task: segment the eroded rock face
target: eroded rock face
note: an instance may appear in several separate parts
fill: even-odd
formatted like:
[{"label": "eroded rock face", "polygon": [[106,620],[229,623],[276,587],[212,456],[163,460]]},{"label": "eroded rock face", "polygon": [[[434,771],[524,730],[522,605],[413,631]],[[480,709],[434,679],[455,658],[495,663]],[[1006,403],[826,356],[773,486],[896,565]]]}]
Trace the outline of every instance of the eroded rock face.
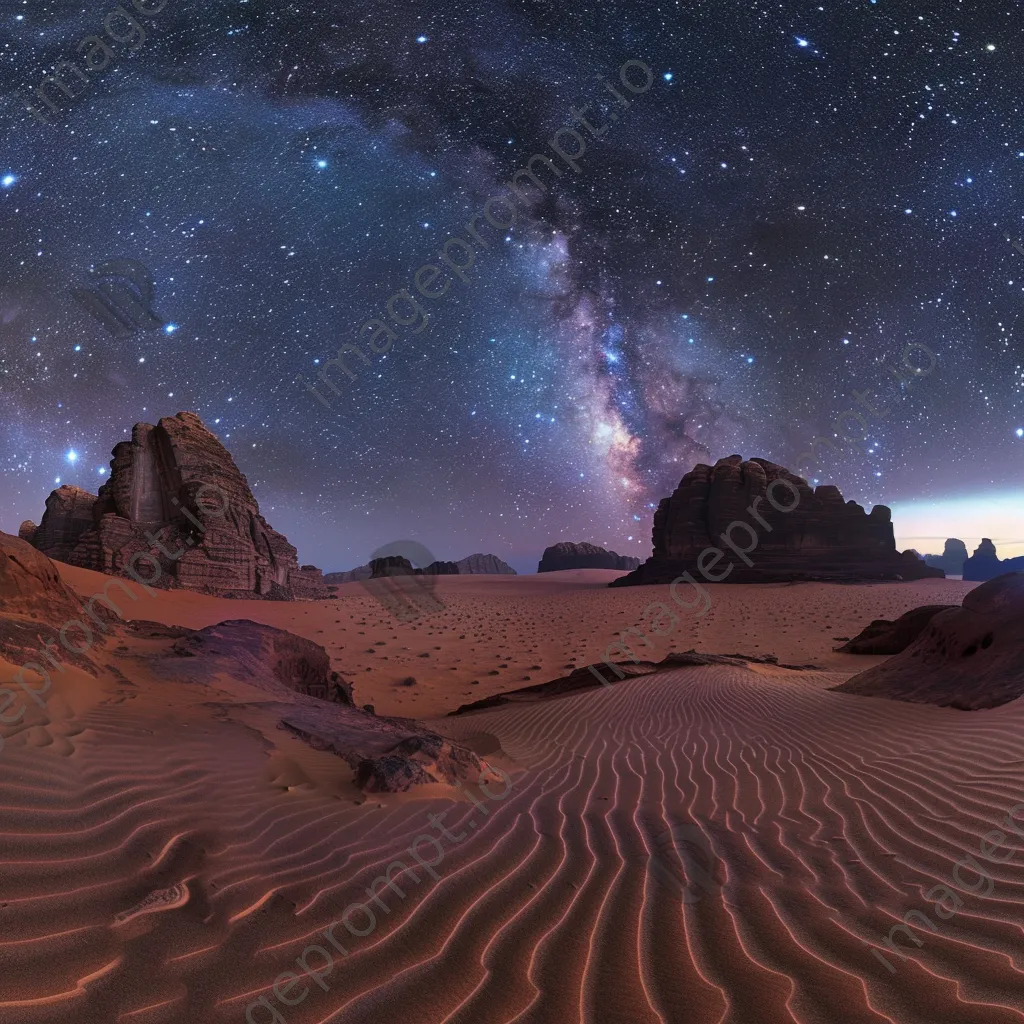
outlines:
[{"label": "eroded rock face", "polygon": [[1009,572],[1024,571],[1024,557],[1000,560],[993,542],[988,538],[983,538],[973,555],[963,563],[963,580],[968,581],[976,581],[983,582]]},{"label": "eroded rock face", "polygon": [[32,535],[31,543],[50,558],[66,561],[84,533],[93,526],[93,508],[98,497],[76,486],[64,485],[51,492],[46,501],[46,508],[39,526]]},{"label": "eroded rock face", "polygon": [[640,565],[639,559],[631,556],[622,556],[617,553],[589,543],[560,542],[545,549],[538,566],[538,573],[571,569],[597,568],[619,570],[634,570]]},{"label": "eroded rock face", "polygon": [[989,581],[968,593],[960,606],[935,613],[922,635],[902,652],[832,689],[842,692],[973,710],[995,707],[1024,695],[1024,572],[1011,572]]},{"label": "eroded rock face", "polygon": [[865,655],[891,655],[901,652],[920,636],[935,615],[942,611],[959,606],[947,605],[927,605],[906,612],[896,620],[874,620],[855,637],[837,649],[838,652]]},{"label": "eroded rock face", "polygon": [[113,575],[133,575],[152,587],[178,586],[219,596],[316,599],[328,596],[319,569],[298,564],[296,549],[264,520],[245,478],[225,448],[194,413],[182,412],[155,425],[136,423],[131,440],[118,443],[114,449],[110,477],[90,506],[91,522],[78,531],[87,492],[60,496],[65,488],[53,492],[47,502],[47,511],[32,543],[43,552],[71,564]]},{"label": "eroded rock face", "polygon": [[[941,569],[930,568],[912,552],[897,553],[889,508],[877,504],[868,515],[862,506],[844,499],[836,486],[822,485],[812,489],[804,479],[762,458],[745,461],[737,454],[711,465],[699,464],[685,475],[674,493],[660,502],[653,522],[653,555],[636,572],[612,582],[612,586],[670,582],[684,572],[712,582],[762,582],[798,580],[915,579],[944,576]],[[719,548],[724,556],[711,565],[704,555],[704,573],[697,563],[707,548]],[[731,535],[737,548],[747,550],[746,559],[722,541],[722,535],[735,522],[747,525],[732,527]],[[748,510],[756,503],[757,516]]]}]

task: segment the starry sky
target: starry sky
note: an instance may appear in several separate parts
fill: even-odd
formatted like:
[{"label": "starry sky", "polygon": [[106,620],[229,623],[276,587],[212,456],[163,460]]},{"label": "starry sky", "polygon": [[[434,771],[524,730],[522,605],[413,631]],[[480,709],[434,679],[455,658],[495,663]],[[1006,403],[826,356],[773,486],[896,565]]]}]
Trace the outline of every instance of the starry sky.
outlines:
[{"label": "starry sky", "polygon": [[[413,537],[442,559],[490,551],[529,572],[548,543],[582,539],[644,557],[650,550],[651,509],[695,463],[737,453],[790,465],[848,409],[868,420],[856,448],[819,451],[810,479],[838,484],[847,498],[897,507],[897,535],[934,552],[954,526],[968,543],[993,535],[1003,555],[1024,553],[1024,420],[1024,89],[1020,75],[1024,14],[1021,4],[847,0],[841,4],[653,0],[568,4],[545,0],[295,3],[254,0],[139,0],[136,30],[109,0],[7,0],[0,24],[0,529],[38,518],[56,482],[99,488],[114,444],[137,422],[194,409],[223,440],[248,478],[268,520],[325,571],[352,567],[385,542]],[[428,322],[393,304],[395,342],[347,378],[329,367],[338,395],[315,376],[441,250],[536,152],[554,158],[548,141],[589,103],[588,121],[604,129],[577,162],[521,203],[507,232],[478,221],[489,245],[473,247],[473,265],[435,300],[415,296]],[[114,338],[70,294],[109,259],[138,260],[151,270],[161,327]],[[34,91],[59,60],[106,67],[66,77],[75,95],[44,109]],[[625,61],[644,62],[654,79],[640,95],[626,90],[618,73]],[[902,363],[930,366],[922,345],[935,354],[934,369],[909,381]]]}]

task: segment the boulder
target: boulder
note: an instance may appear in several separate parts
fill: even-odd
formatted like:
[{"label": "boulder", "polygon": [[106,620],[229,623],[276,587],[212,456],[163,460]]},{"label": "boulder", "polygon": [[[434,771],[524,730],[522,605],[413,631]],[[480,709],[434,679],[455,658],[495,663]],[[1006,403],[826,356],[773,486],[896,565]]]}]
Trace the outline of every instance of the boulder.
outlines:
[{"label": "boulder", "polygon": [[947,706],[965,711],[996,707],[1024,695],[1024,572],[1012,572],[986,582],[966,595],[961,606],[942,610],[933,616],[922,634],[902,652],[831,689],[839,692]]},{"label": "boulder", "polygon": [[629,571],[637,568],[640,564],[639,559],[631,556],[623,556],[613,551],[588,543],[559,542],[545,549],[538,566],[538,573],[574,569],[597,568]]},{"label": "boulder", "polygon": [[[713,582],[770,582],[800,580],[892,580],[943,577],[943,570],[929,567],[911,552],[897,553],[889,507],[876,504],[869,514],[854,501],[845,501],[836,486],[822,485],[812,489],[804,479],[769,461],[732,455],[711,465],[699,464],[684,476],[674,493],[660,502],[653,519],[653,554],[638,570],[612,582],[611,586],[669,583],[685,572]],[[727,529],[735,547],[722,540]]]},{"label": "boulder", "polygon": [[194,413],[182,412],[155,425],[136,423],[131,439],[114,446],[110,477],[91,504],[91,522],[79,531],[80,513],[90,495],[75,488],[61,488],[48,498],[47,511],[32,541],[39,550],[74,565],[118,576],[131,576],[155,588],[175,586],[219,596],[316,599],[328,596],[319,568],[299,565],[295,548],[266,522],[245,478],[226,449]]}]

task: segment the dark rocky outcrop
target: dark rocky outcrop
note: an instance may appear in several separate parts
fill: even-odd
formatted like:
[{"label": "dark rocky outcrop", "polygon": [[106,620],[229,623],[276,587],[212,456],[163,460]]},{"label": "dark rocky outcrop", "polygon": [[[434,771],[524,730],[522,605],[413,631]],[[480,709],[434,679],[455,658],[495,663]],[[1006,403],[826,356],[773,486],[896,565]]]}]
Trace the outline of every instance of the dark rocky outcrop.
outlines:
[{"label": "dark rocky outcrop", "polygon": [[1024,571],[1024,556],[1010,559],[1000,560],[993,542],[988,538],[983,538],[973,555],[963,563],[963,580],[968,581],[984,582],[1006,573]]},{"label": "dark rocky outcrop", "polygon": [[516,571],[506,563],[492,554],[475,553],[458,561],[460,574],[499,574],[516,575]]},{"label": "dark rocky outcrop", "polygon": [[370,578],[376,579],[407,575],[414,575],[416,571],[409,559],[403,556],[387,556],[373,559],[370,564]]},{"label": "dark rocky outcrop", "polygon": [[965,595],[962,607],[949,608],[934,615],[922,635],[902,652],[833,688],[839,692],[974,710],[995,707],[1024,696],[1024,572],[1012,572],[988,581]]},{"label": "dark rocky outcrop", "polygon": [[967,548],[963,541],[955,538],[950,538],[945,541],[944,550],[941,555],[927,554],[923,556],[927,565],[942,569],[947,576],[962,576],[964,562],[968,559]]},{"label": "dark rocky outcrop", "polygon": [[321,574],[314,566],[299,566],[296,549],[264,520],[246,479],[226,449],[194,413],[182,412],[155,425],[136,423],[131,439],[114,447],[110,478],[92,501],[89,523],[83,524],[82,514],[88,494],[69,487],[51,493],[43,520],[31,541],[40,551],[74,565],[118,576],[130,575],[129,567],[147,584],[157,587],[175,586],[220,596],[288,599],[327,597]]},{"label": "dark rocky outcrop", "polygon": [[[812,489],[804,479],[762,458],[745,461],[737,454],[711,465],[699,464],[685,475],[673,495],[660,502],[653,522],[653,555],[636,571],[611,583],[616,586],[670,582],[684,572],[716,582],[769,582],[799,580],[889,580],[943,577],[942,570],[929,567],[911,552],[897,553],[889,508],[877,504],[868,515],[858,503],[845,501],[836,487],[825,484]],[[734,522],[733,538],[739,550],[749,549],[745,558],[723,543],[722,535]],[[697,563],[705,549],[719,548],[724,556],[713,561],[713,549],[703,558],[705,573]],[[755,501],[760,521],[748,510]],[[774,505],[767,499],[770,487]]]},{"label": "dark rocky outcrop", "polygon": [[613,551],[588,543],[559,542],[545,549],[538,566],[538,573],[575,569],[597,568],[629,571],[637,568],[640,563],[639,559],[631,556],[623,556]]},{"label": "dark rocky outcrop", "polygon": [[948,605],[929,605],[919,607],[906,612],[896,620],[874,620],[857,635],[841,647],[836,648],[837,652],[864,655],[892,655],[901,652],[911,643],[918,638],[936,614],[949,608],[960,606]]}]

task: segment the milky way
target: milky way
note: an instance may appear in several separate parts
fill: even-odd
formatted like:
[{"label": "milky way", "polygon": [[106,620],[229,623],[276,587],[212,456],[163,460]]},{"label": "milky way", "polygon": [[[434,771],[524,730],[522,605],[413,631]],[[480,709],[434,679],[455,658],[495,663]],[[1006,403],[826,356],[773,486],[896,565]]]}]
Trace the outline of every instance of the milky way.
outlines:
[{"label": "milky way", "polygon": [[[649,549],[651,509],[693,464],[738,452],[791,465],[866,389],[892,412],[865,428],[858,447],[821,458],[812,475],[864,503],[944,500],[1014,485],[1024,464],[1024,371],[1018,314],[1024,295],[1024,127],[1019,79],[1020,12],[985,3],[934,3],[925,10],[886,0],[825,8],[814,4],[461,2],[446,4],[366,2],[314,12],[307,5],[139,0],[141,37],[123,18],[104,36],[104,20],[117,4],[40,0],[5,5],[0,89],[0,528],[39,516],[55,480],[97,490],[114,446],[135,422],[195,409],[233,452],[271,522],[325,569],[349,568],[388,540],[413,536],[442,559],[491,550],[524,570],[555,540],[588,540],[638,555]],[[430,321],[344,381],[328,410],[296,379],[315,380],[333,354],[537,152],[588,103],[588,119],[609,129],[537,197],[429,310]],[[69,293],[89,283],[89,268],[112,259],[140,260],[152,273],[161,329],[114,338]],[[25,108],[57,60],[86,61],[79,42],[99,32],[113,56],[59,99],[47,125]],[[909,388],[888,372],[910,343],[926,344],[938,357],[935,371]],[[650,68],[654,83],[640,96],[625,91],[618,70],[630,59]]]}]

